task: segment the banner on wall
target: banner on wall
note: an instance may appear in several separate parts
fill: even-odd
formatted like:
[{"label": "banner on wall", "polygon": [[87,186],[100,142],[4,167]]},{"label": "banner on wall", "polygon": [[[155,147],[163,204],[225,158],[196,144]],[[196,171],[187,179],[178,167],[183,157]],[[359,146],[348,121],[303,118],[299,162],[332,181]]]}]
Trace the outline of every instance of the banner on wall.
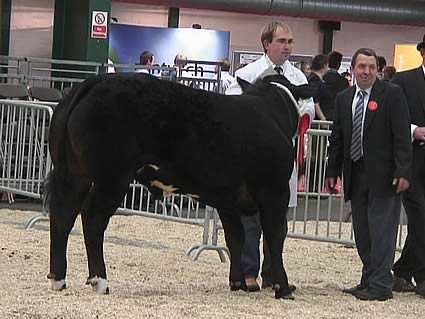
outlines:
[{"label": "banner on wall", "polygon": [[420,54],[416,48],[417,44],[396,44],[394,51],[394,67],[396,68],[397,72],[412,69],[417,67],[422,64],[422,58]]},{"label": "banner on wall", "polygon": [[109,58],[116,64],[137,64],[141,53],[146,50],[152,52],[155,57],[155,63],[160,65],[173,66],[175,56],[180,53],[186,56],[189,60],[212,61],[218,61],[229,56],[230,32],[224,31],[201,29],[179,28],[169,28],[151,27],[117,24],[110,24]]}]

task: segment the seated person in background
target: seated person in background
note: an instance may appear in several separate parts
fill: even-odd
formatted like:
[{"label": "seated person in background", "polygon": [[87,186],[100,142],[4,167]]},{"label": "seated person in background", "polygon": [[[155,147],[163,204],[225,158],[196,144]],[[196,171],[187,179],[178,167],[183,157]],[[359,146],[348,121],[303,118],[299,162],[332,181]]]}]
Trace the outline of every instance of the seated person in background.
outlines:
[{"label": "seated person in background", "polygon": [[[149,51],[146,50],[142,52],[139,58],[139,65],[148,66],[153,66],[155,61],[154,54]],[[135,72],[141,73],[145,73],[149,74],[150,73],[148,69],[136,69]]]},{"label": "seated person in background", "polygon": [[230,67],[230,63],[229,59],[225,58],[220,62],[222,62],[221,69],[221,77],[220,75],[221,83],[221,88],[220,92],[223,92],[223,94],[226,90],[234,80],[234,78],[233,76],[229,74]]},{"label": "seated person in background", "polygon": [[174,62],[173,68],[174,66],[176,69],[176,71],[172,71],[170,72],[170,76],[171,80],[175,80],[177,76],[181,76],[181,70],[183,70],[187,63],[187,56],[183,54],[179,53],[175,55]]}]

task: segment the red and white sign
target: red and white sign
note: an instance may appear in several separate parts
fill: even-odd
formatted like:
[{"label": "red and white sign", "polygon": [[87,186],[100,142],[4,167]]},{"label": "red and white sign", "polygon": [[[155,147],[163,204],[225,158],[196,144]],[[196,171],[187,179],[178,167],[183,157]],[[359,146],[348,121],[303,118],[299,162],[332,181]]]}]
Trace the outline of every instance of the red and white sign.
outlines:
[{"label": "red and white sign", "polygon": [[91,33],[91,37],[94,38],[107,38],[107,30],[108,16],[108,12],[102,11],[93,11],[92,16]]}]

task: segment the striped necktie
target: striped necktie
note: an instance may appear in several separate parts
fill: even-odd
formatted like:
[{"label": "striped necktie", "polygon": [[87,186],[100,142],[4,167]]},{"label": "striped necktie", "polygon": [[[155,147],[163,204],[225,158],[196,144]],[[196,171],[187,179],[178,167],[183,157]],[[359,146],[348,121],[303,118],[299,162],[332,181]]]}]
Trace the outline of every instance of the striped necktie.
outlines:
[{"label": "striped necktie", "polygon": [[278,74],[282,74],[283,72],[283,70],[281,66],[275,66],[274,69]]},{"label": "striped necktie", "polygon": [[356,104],[353,121],[352,135],[351,146],[351,159],[355,162],[359,160],[362,156],[362,125],[363,119],[364,99],[367,93],[367,92],[361,89],[358,93],[358,100]]}]

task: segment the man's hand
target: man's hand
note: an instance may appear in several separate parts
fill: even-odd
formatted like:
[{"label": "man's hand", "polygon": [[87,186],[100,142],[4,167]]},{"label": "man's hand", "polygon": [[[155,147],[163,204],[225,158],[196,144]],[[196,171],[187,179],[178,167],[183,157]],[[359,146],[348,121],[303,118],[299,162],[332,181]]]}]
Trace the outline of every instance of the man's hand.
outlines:
[{"label": "man's hand", "polygon": [[413,135],[414,139],[421,141],[425,141],[425,127],[417,127],[414,131]]},{"label": "man's hand", "polygon": [[398,177],[393,179],[393,186],[396,187],[396,193],[400,193],[403,192],[408,189],[410,185],[407,179],[406,179],[402,177]]},{"label": "man's hand", "polygon": [[338,192],[338,190],[336,188],[336,178],[332,177],[327,177],[325,180],[325,187],[331,195],[332,194],[337,194]]}]

